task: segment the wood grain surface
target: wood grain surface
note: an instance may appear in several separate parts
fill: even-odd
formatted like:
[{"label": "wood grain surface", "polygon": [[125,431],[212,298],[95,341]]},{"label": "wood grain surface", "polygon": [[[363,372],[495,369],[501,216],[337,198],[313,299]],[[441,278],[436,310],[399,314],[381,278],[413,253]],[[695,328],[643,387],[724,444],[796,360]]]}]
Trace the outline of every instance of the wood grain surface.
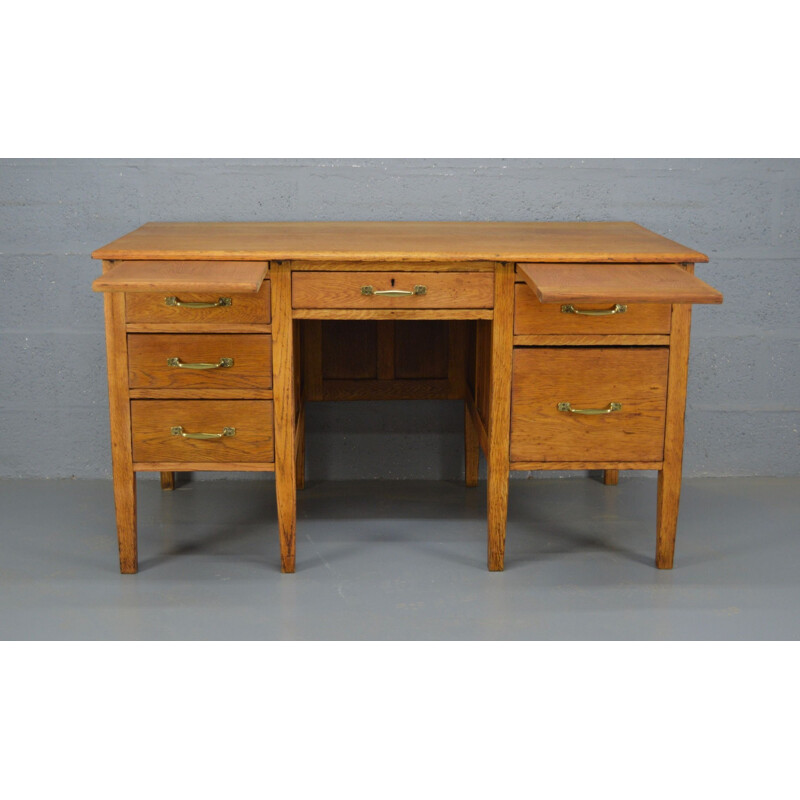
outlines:
[{"label": "wood grain surface", "polygon": [[[541,303],[527,284],[515,284],[514,333],[518,335],[555,334],[587,335],[592,334],[669,334],[671,307],[670,303],[627,303],[624,313],[598,316],[562,312],[562,303]],[[577,310],[607,310],[614,306],[614,302],[576,304]]]},{"label": "wood grain surface", "polygon": [[[217,463],[254,461],[268,462],[273,460],[273,410],[271,401],[263,400],[151,400],[131,400],[131,416],[134,462],[213,462]],[[235,436],[209,440],[186,439],[171,433],[172,426],[182,426],[187,433],[220,433],[224,427],[235,427]]]},{"label": "wood grain surface", "polygon": [[668,239],[633,222],[455,222],[151,222],[95,251],[92,257],[106,259],[300,260],[461,261],[467,260],[518,261],[695,263],[709,260],[705,255]]},{"label": "wood grain surface", "polygon": [[[217,324],[252,323],[268,324],[271,318],[270,281],[265,280],[257,294],[236,294],[222,287],[218,291],[211,293],[176,292],[169,289],[157,294],[145,293],[126,293],[126,316],[128,323],[174,323],[179,324],[196,323],[214,325],[213,330],[218,331]],[[231,305],[197,309],[179,306],[170,306],[165,303],[165,296],[177,296],[179,300],[187,302],[216,302],[223,296],[232,298]]]},{"label": "wood grain surface", "polygon": [[519,263],[517,269],[542,303],[568,303],[589,302],[626,303],[631,302],[654,303],[721,303],[723,298],[721,293],[676,264],[575,264]]},{"label": "wood grain surface", "polygon": [[[137,388],[190,388],[203,389],[258,388],[267,389],[272,386],[271,337],[265,334],[168,334],[132,334],[128,336],[129,372],[130,386]],[[186,363],[217,363],[223,358],[233,358],[233,366],[200,370],[168,366],[168,358],[177,358]]]},{"label": "wood grain surface", "polygon": [[[492,308],[494,277],[492,273],[434,272],[399,272],[300,272],[292,275],[292,303],[294,308],[346,308],[365,309],[388,308],[458,308]],[[367,294],[362,293],[362,287],[371,286],[375,291],[398,290],[411,292],[417,284],[426,287],[425,293],[397,297]]]},{"label": "wood grain surface", "polygon": [[166,291],[173,294],[178,292],[201,293],[212,293],[222,291],[230,293],[257,293],[268,270],[268,262],[238,261],[192,261],[171,260],[167,261],[131,261],[115,263],[108,271],[94,281],[92,287],[94,291],[154,292]]},{"label": "wood grain surface", "polygon": [[[512,390],[511,462],[534,461],[661,461],[663,457],[667,375],[669,349],[644,347],[621,348],[515,348]],[[622,403],[622,410],[605,415],[582,415],[556,410],[559,402],[568,402],[578,409],[602,409],[612,402]]]}]

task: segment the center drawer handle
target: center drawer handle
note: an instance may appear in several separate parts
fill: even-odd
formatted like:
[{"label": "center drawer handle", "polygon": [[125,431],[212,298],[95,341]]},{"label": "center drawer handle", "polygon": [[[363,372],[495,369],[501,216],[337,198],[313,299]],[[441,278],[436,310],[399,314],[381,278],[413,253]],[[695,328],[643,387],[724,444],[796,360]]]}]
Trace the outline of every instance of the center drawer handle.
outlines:
[{"label": "center drawer handle", "polygon": [[558,411],[586,415],[603,415],[622,410],[622,404],[617,402],[610,402],[606,408],[598,409],[583,409],[573,408],[569,402],[559,402],[557,406]]},{"label": "center drawer handle", "polygon": [[224,357],[215,363],[202,362],[194,363],[185,363],[178,357],[167,358],[167,365],[171,367],[198,370],[204,370],[233,367],[234,363],[234,358]]},{"label": "center drawer handle", "polygon": [[185,432],[182,426],[173,426],[170,430],[172,435],[180,436],[186,439],[197,439],[202,440],[219,439],[225,437],[233,437],[236,433],[235,427],[224,427],[221,433],[205,433],[201,432],[195,433],[191,433]]},{"label": "center drawer handle", "polygon": [[627,312],[627,305],[617,303],[610,309],[584,310],[578,309],[572,304],[566,304],[561,306],[561,312],[579,315],[594,316],[605,316],[623,313]]},{"label": "center drawer handle", "polygon": [[232,298],[228,297],[221,297],[215,302],[193,302],[181,301],[175,296],[165,297],[165,305],[172,306],[196,309],[210,308],[228,306],[232,306]]},{"label": "center drawer handle", "polygon": [[391,297],[422,295],[428,294],[426,285],[415,285],[413,291],[396,289],[384,290],[376,290],[371,286],[361,286],[361,291],[362,295],[382,296]]}]

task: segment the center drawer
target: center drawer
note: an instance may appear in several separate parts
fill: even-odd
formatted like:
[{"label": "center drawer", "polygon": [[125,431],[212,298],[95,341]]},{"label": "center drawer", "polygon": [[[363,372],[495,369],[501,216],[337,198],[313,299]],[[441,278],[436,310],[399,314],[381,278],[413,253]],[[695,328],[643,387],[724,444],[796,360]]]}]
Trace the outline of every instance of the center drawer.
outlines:
[{"label": "center drawer", "polygon": [[415,271],[343,272],[297,272],[292,275],[292,303],[294,308],[346,308],[359,309],[382,308],[489,308],[493,307],[494,275],[490,272],[421,272]]},{"label": "center drawer", "polygon": [[270,334],[128,334],[129,382],[132,388],[269,388],[272,384],[271,339]]},{"label": "center drawer", "polygon": [[535,347],[514,349],[513,359],[510,457],[512,462],[662,461],[663,456],[666,403],[668,348],[664,347]]},{"label": "center drawer", "polygon": [[132,400],[131,405],[133,462],[216,463],[245,462],[274,462],[273,411],[272,400]]}]

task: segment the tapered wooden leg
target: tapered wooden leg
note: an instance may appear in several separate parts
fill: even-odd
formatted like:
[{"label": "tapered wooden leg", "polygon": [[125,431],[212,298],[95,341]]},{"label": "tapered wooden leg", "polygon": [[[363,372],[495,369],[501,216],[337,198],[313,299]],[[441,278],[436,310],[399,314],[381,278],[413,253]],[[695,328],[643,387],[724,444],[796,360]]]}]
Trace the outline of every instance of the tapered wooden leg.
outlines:
[{"label": "tapered wooden leg", "polygon": [[301,408],[297,424],[296,459],[296,489],[304,489],[305,469],[305,409]]},{"label": "tapered wooden leg", "polygon": [[273,262],[270,270],[272,313],[274,432],[275,446],[275,479],[282,573],[293,573],[295,569],[296,506],[297,468],[295,437],[296,391],[294,341],[291,296],[291,271],[289,262]]},{"label": "tapered wooden leg", "polygon": [[[106,293],[104,300],[109,394],[110,435],[116,523],[119,551],[120,571],[125,574],[136,573],[138,569],[136,502],[136,485],[132,462],[132,450],[128,385],[128,364],[125,322],[125,295],[118,292]],[[109,268],[108,262],[104,262],[104,272]]]},{"label": "tapered wooden leg", "polygon": [[132,574],[138,571],[137,523],[136,504],[136,488],[135,475],[131,465],[127,468],[114,469],[114,490],[116,518],[119,552],[120,572],[124,574]]},{"label": "tapered wooden leg", "polygon": [[618,485],[618,470],[614,469],[605,469],[604,472],[604,479],[603,481],[605,485]]},{"label": "tapered wooden leg", "polygon": [[467,404],[465,403],[465,482],[467,487],[473,487],[477,486],[479,473],[479,465],[480,443],[478,435]]},{"label": "tapered wooden leg", "polygon": [[170,491],[174,490],[175,486],[175,473],[171,471],[167,472],[160,472],[160,479],[161,489],[165,491]]},{"label": "tapered wooden leg", "polygon": [[673,565],[681,485],[685,411],[691,314],[691,305],[673,305],[667,394],[664,459],[662,468],[658,475],[657,508],[656,565],[659,569],[671,569]]},{"label": "tapered wooden leg", "polygon": [[511,383],[513,344],[514,264],[504,263],[497,265],[495,276],[495,294],[493,319],[491,323],[491,358],[489,394],[488,447],[487,459],[488,471],[488,493],[487,500],[488,522],[488,568],[492,571],[501,571],[504,567],[504,558],[508,495],[509,467]]}]

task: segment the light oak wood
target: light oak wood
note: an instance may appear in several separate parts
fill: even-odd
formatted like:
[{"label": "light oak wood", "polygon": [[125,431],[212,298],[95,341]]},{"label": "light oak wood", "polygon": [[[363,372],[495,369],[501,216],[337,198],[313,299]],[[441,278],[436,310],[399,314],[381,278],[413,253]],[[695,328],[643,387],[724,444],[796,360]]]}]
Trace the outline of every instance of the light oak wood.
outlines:
[{"label": "light oak wood", "polygon": [[[154,323],[184,325],[188,323],[219,324],[228,325],[236,323],[255,323],[268,324],[270,320],[270,281],[264,281],[258,294],[236,294],[223,288],[213,293],[176,292],[168,290],[158,294],[142,293],[126,294],[127,323]],[[198,309],[182,306],[170,306],[165,303],[165,297],[173,295],[186,302],[216,302],[223,296],[232,298],[232,305]]]},{"label": "light oak wood", "polygon": [[92,287],[94,291],[152,292],[187,293],[216,293],[221,291],[229,293],[258,293],[268,270],[268,264],[264,262],[222,261],[174,261],[130,261],[117,263],[95,280]]},{"label": "light oak wood", "polygon": [[[131,388],[179,388],[214,389],[253,388],[270,389],[272,384],[271,337],[267,335],[218,334],[209,332],[201,334],[134,334],[128,336],[129,381]],[[199,370],[189,368],[170,366],[167,361],[172,358],[178,358],[186,364],[219,363],[222,358],[233,358],[233,366]]]},{"label": "light oak wood", "polygon": [[[512,397],[511,436],[511,461],[589,461],[594,460],[661,461],[663,456],[667,376],[668,348],[515,348]],[[621,411],[603,415],[581,415],[557,410],[559,402],[568,402],[577,409],[600,409],[615,401],[622,404]]]},{"label": "light oak wood", "polygon": [[276,262],[271,265],[273,332],[273,382],[275,421],[275,480],[282,573],[294,573],[295,567],[297,467],[295,434],[296,428],[296,387],[294,371],[295,359],[295,336],[291,304],[292,278],[291,265],[287,262]]},{"label": "light oak wood", "polygon": [[160,323],[128,323],[126,327],[127,333],[157,333],[161,332],[180,333],[203,333],[211,331],[215,333],[242,333],[246,334],[263,333],[271,334],[271,325],[258,323],[230,323],[226,324],[218,322],[188,323],[164,322]]},{"label": "light oak wood", "polygon": [[512,376],[514,277],[513,264],[500,263],[495,271],[495,314],[491,327],[489,396],[488,439],[487,463],[488,467],[487,507],[488,525],[488,567],[490,571],[500,571],[504,569],[505,536],[507,513],[509,467],[509,429]]},{"label": "light oak wood", "polygon": [[[478,272],[394,272],[299,272],[292,276],[292,300],[294,308],[339,308],[350,309],[409,308],[413,309],[428,308],[442,309],[451,308],[490,308],[492,304],[493,285],[494,277],[492,273]],[[426,293],[398,297],[362,294],[362,287],[371,286],[376,291],[396,290],[413,291],[416,284],[426,287]]]},{"label": "light oak wood", "polygon": [[294,260],[292,268],[294,272],[302,271],[369,272],[420,271],[449,272],[493,272],[495,267],[494,262],[486,261],[405,261],[342,261],[316,260],[303,262]]},{"label": "light oak wood", "polygon": [[[132,400],[131,405],[132,453],[134,462],[242,462],[251,461],[268,462],[274,460],[272,401],[253,400]],[[226,426],[235,428],[235,436],[209,440],[187,439],[171,433],[172,426],[180,426],[188,433],[220,433]]]},{"label": "light oak wood", "polygon": [[605,485],[617,485],[619,476],[619,469],[604,469],[603,481]]},{"label": "light oak wood", "polygon": [[457,319],[471,320],[478,319],[491,320],[494,312],[489,308],[483,309],[463,309],[459,308],[441,309],[328,309],[296,309],[292,312],[295,319],[344,320],[350,319],[357,320],[429,320],[438,319],[442,320]]},{"label": "light oak wood", "polygon": [[[119,293],[109,293],[104,297],[109,399],[111,451],[116,521],[119,550],[120,571],[125,575],[138,572],[137,523],[136,484],[132,464],[132,450],[130,408],[128,392],[128,372],[124,296]],[[107,270],[109,265],[104,264],[103,268]]]},{"label": "light oak wood", "polygon": [[424,261],[448,262],[476,260],[512,262],[540,261],[589,262],[697,263],[709,260],[704,255],[630,222],[304,222],[148,223],[94,252],[93,258],[117,259],[296,260],[391,261],[407,262]]},{"label": "light oak wood", "polygon": [[[514,334],[519,335],[576,335],[669,334],[671,307],[670,303],[627,303],[625,312],[601,316],[590,316],[562,312],[562,306],[566,303],[541,303],[527,284],[515,284],[515,295]],[[598,303],[580,303],[575,306],[580,310],[605,310],[613,307],[615,301]]]},{"label": "light oak wood", "polygon": [[170,388],[166,389],[154,388],[130,388],[129,393],[130,399],[211,399],[224,400],[247,399],[273,399],[273,393],[271,389],[230,389],[196,388],[187,389],[181,388]]},{"label": "light oak wood", "polygon": [[663,466],[658,475],[657,508],[656,566],[660,569],[671,569],[673,565],[681,485],[685,411],[691,319],[691,305],[676,305],[673,310],[667,398],[667,403]]},{"label": "light oak wood", "polygon": [[517,471],[574,470],[605,470],[609,469],[626,470],[660,470],[663,465],[663,461],[631,461],[609,460],[579,461],[572,460],[568,461],[511,461],[511,469]]},{"label": "light oak wood", "polygon": [[479,473],[480,445],[480,437],[468,402],[465,402],[464,413],[464,421],[465,431],[464,435],[465,443],[465,483],[467,487],[476,487],[478,483]]},{"label": "light oak wood", "polygon": [[185,461],[175,462],[159,461],[155,462],[138,462],[133,465],[134,472],[147,472],[171,470],[187,472],[204,471],[212,471],[216,472],[223,471],[270,472],[274,471],[274,462],[234,462],[230,461],[220,462],[189,462]]},{"label": "light oak wood", "polygon": [[160,481],[161,489],[165,491],[173,491],[175,487],[175,472],[171,471],[162,471],[160,474]]},{"label": "light oak wood", "polygon": [[561,264],[531,263],[518,265],[517,269],[542,303],[630,303],[634,302],[651,303],[722,303],[722,294],[676,264],[605,264],[601,266],[590,264]]},{"label": "light oak wood", "polygon": [[654,346],[669,346],[669,335],[639,334],[606,335],[555,335],[543,334],[541,335],[514,335],[514,347],[531,346],[544,346],[548,347],[561,346],[607,346],[616,345],[639,346],[645,345]]},{"label": "light oak wood", "polygon": [[[680,485],[689,329],[689,302],[721,302],[721,294],[693,278],[691,264],[708,260],[704,255],[630,223],[151,223],[94,253],[107,260],[96,288],[105,291],[115,497],[122,572],[137,570],[135,471],[159,471],[165,487],[176,470],[275,471],[282,572],[295,570],[296,490],[304,483],[305,401],[328,399],[450,398],[465,401],[465,478],[469,486],[477,483],[480,448],[487,456],[488,565],[491,570],[503,569],[509,470],[603,469],[606,484],[616,480],[620,469],[658,469],[657,566],[672,567]],[[270,453],[214,451],[172,453],[160,445],[146,451],[156,437],[142,422],[158,403],[171,410],[249,404],[270,409]],[[161,341],[196,341],[198,361],[215,361],[206,350],[218,336],[273,341],[273,389],[269,389],[269,355],[253,353],[253,379],[223,387],[208,374],[176,380],[154,361]],[[623,403],[623,412],[601,417],[578,417],[559,412],[558,424],[535,416],[535,395],[559,390],[559,400],[589,406],[587,391],[630,387],[632,399],[606,397]],[[401,289],[400,281],[420,282],[423,275],[429,292],[408,299],[361,295],[361,285]],[[592,309],[623,301],[629,311],[606,318],[561,314],[561,302]],[[202,310],[165,306],[167,294],[192,302],[232,296],[234,305]],[[292,308],[292,272],[301,292],[298,303],[332,303],[341,306]],[[616,435],[585,439],[577,448],[575,431],[616,431]],[[619,424],[628,413],[637,418],[631,429]],[[237,436],[191,446],[229,444],[241,434]],[[249,422],[266,417],[262,411],[244,415]],[[219,421],[198,413],[197,422]],[[354,288],[360,307],[351,307]],[[514,261],[526,264],[517,275]]]}]

